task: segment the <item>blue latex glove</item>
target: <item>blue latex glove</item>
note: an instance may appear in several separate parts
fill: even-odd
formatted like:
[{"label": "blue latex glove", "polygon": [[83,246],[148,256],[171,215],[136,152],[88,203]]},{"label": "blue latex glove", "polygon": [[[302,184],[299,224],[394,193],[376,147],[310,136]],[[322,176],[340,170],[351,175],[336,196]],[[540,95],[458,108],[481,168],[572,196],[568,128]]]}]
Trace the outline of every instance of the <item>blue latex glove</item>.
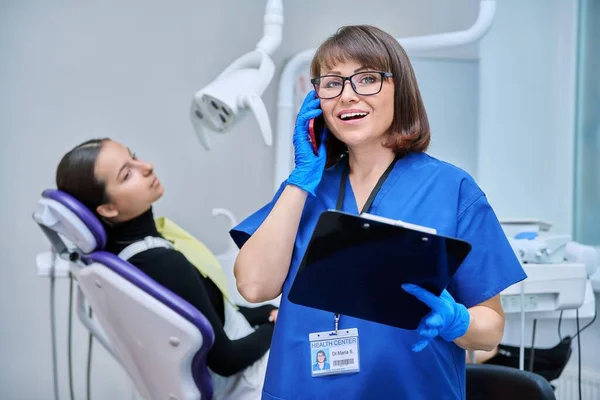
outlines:
[{"label": "blue latex glove", "polygon": [[293,137],[293,141],[295,153],[295,166],[286,183],[292,184],[315,196],[315,190],[321,179],[325,165],[326,159],[326,153],[324,145],[327,129],[322,133],[321,144],[318,150],[318,157],[314,154],[309,137],[309,121],[322,113],[320,106],[320,99],[316,97],[316,92],[313,90],[307,94],[299,111],[296,120]]},{"label": "blue latex glove", "polygon": [[427,305],[431,308],[431,312],[423,318],[417,329],[422,339],[412,346],[413,352],[418,352],[424,349],[433,339],[439,335],[445,340],[450,342],[464,335],[467,331],[470,321],[470,314],[465,306],[456,302],[447,290],[444,290],[439,297],[424,289],[414,284],[403,284],[402,287],[405,291],[411,294]]}]

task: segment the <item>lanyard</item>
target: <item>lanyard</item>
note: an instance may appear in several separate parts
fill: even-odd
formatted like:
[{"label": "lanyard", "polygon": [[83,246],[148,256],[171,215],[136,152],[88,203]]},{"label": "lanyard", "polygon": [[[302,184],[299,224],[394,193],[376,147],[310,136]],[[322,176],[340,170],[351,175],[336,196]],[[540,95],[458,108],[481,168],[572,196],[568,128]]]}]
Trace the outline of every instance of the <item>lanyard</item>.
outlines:
[{"label": "lanyard", "polygon": [[[383,184],[393,169],[398,157],[395,157],[394,159],[379,179],[369,196],[360,213],[365,213],[369,211],[375,199]],[[347,156],[340,184],[336,206],[336,210],[341,211],[345,195],[346,183],[348,179],[349,171],[349,157]],[[334,324],[335,334],[337,335],[339,325],[340,315],[341,314],[337,313],[334,316]]]},{"label": "lanyard", "polygon": [[[374,201],[376,196],[380,190],[383,184],[393,169],[393,168],[399,157],[395,157],[391,164],[388,167],[379,179],[369,196],[360,213],[367,213],[370,209]],[[342,178],[340,184],[336,206],[336,210],[341,211],[345,195],[346,184],[348,179],[349,171],[349,161],[347,155],[345,166],[342,174]]]}]

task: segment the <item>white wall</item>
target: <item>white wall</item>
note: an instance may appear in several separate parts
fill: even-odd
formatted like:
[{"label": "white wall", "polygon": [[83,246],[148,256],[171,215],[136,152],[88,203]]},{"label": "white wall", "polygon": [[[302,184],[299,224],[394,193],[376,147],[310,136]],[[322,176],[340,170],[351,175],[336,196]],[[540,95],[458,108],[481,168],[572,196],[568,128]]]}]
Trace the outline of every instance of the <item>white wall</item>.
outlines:
[{"label": "white wall", "polygon": [[434,58],[414,57],[412,62],[429,119],[431,131],[431,144],[428,152],[434,156],[459,166],[475,177],[477,173],[478,157],[477,153],[478,139],[479,83],[479,64],[477,58],[449,58]]},{"label": "white wall", "polygon": [[[555,232],[572,234],[573,217],[575,118],[575,86],[577,46],[577,0],[501,0],[498,4],[493,27],[480,44],[479,131],[477,178],[500,218],[519,217],[537,218],[551,222]],[[600,360],[595,356],[600,350],[600,322],[596,322],[581,335],[582,355],[582,367],[600,370]],[[538,347],[553,347],[558,341],[557,327],[558,319],[538,320],[536,342]],[[519,344],[519,318],[509,318],[505,338],[512,344]],[[575,320],[563,320],[563,335],[576,333]],[[531,344],[532,325],[530,320],[526,330],[526,343]],[[570,365],[577,367],[577,349],[575,343]],[[581,327],[591,321],[587,319],[581,321]]]},{"label": "white wall", "polygon": [[577,0],[503,0],[498,2],[497,13],[493,27],[480,44],[480,124],[477,178],[501,218],[533,217],[552,222],[556,231],[572,233],[574,143],[575,71],[577,24]]},{"label": "white wall", "polygon": [[[167,189],[165,197],[156,205],[156,213],[171,217],[217,252],[225,248],[228,239],[225,221],[211,218],[212,207],[227,207],[241,218],[265,202],[271,194],[274,152],[262,144],[256,123],[249,118],[227,136],[213,137],[214,152],[203,151],[191,128],[187,115],[192,94],[212,79],[234,59],[253,48],[262,34],[263,0],[210,0],[99,2],[5,0],[0,3],[0,186],[5,190],[0,200],[0,214],[5,227],[0,235],[3,278],[0,282],[1,323],[0,328],[0,398],[8,400],[44,400],[52,398],[52,388],[48,281],[37,277],[34,263],[36,252],[48,249],[48,243],[30,218],[33,207],[43,189],[54,186],[54,172],[59,159],[70,148],[89,137],[110,136],[128,145],[143,158],[151,160]],[[397,37],[466,29],[474,22],[478,9],[477,0],[420,0],[326,1],[284,1],[286,20],[282,46],[275,55],[279,73],[286,59],[301,50],[315,47],[341,24],[374,23]],[[92,374],[92,396],[95,400],[124,399],[128,394],[126,380],[118,365],[96,344]],[[61,397],[66,399],[66,311],[68,283],[59,281],[57,291]],[[84,398],[86,336],[79,323],[75,322],[75,398]],[[274,126],[276,79],[265,92],[265,100]]]}]

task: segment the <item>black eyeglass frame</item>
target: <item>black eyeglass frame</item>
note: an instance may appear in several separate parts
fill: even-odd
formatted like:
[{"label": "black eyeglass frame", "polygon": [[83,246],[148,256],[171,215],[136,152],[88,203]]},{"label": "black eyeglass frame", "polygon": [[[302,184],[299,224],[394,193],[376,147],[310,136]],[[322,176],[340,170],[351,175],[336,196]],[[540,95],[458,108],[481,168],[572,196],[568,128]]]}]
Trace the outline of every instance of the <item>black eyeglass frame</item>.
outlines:
[{"label": "black eyeglass frame", "polygon": [[[357,95],[364,96],[370,96],[378,94],[382,90],[384,79],[393,77],[393,74],[389,72],[379,71],[361,71],[347,77],[336,75],[329,74],[310,79],[310,81],[318,97],[322,99],[331,99],[335,98],[339,96],[343,93],[345,86],[346,81],[349,81],[351,86],[353,90]],[[379,90],[375,93],[365,94],[358,93],[358,92],[352,78],[357,75],[364,74],[368,74],[368,73],[381,75],[381,82]],[[323,97],[319,95],[319,91],[317,85],[320,80],[326,77],[333,77],[342,79],[342,84],[340,87],[340,92],[338,95],[331,97]]]}]

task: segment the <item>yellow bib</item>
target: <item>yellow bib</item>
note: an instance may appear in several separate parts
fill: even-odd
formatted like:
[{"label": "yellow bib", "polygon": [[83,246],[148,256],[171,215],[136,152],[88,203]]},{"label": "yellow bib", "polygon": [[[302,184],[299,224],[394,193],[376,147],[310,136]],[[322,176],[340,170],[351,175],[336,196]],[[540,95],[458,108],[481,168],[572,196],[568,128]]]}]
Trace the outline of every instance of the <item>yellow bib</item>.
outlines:
[{"label": "yellow bib", "polygon": [[155,222],[158,232],[167,240],[173,244],[174,248],[182,253],[199,271],[203,276],[209,278],[219,289],[222,293],[225,299],[231,304],[235,306],[231,299],[228,288],[227,278],[218,260],[206,246],[172,221],[164,217],[156,217]]}]

